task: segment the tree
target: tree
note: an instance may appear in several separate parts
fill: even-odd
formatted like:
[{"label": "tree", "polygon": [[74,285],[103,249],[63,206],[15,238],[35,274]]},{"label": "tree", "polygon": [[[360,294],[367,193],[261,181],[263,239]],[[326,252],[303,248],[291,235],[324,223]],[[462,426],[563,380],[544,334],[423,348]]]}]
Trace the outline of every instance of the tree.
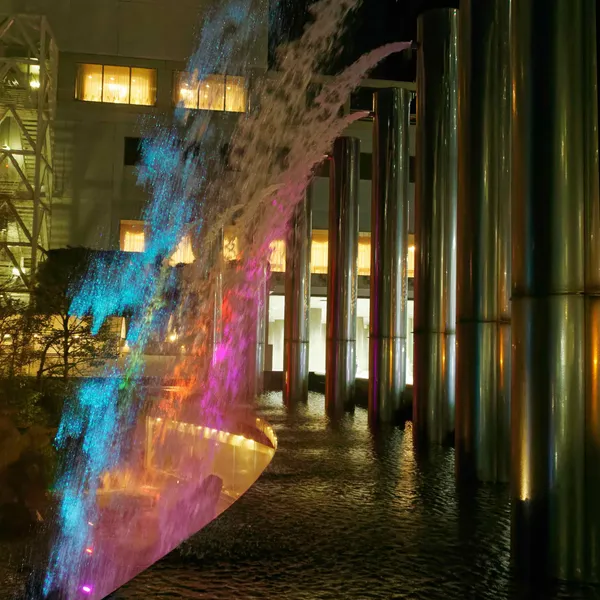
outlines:
[{"label": "tree", "polygon": [[27,368],[35,359],[35,354],[32,343],[43,326],[44,318],[30,313],[25,303],[17,299],[11,294],[0,291],[0,376],[10,379],[25,374]]},{"label": "tree", "polygon": [[40,265],[36,278],[36,287],[33,294],[32,312],[38,317],[44,316],[45,323],[36,340],[36,353],[39,363],[37,374],[38,382],[44,375],[59,376],[66,380],[71,376],[85,374],[91,367],[100,366],[105,360],[116,356],[116,341],[109,323],[105,323],[96,335],[92,334],[92,316],[76,317],[69,314],[73,291],[77,289],[86,274],[91,251],[81,248],[68,248],[49,251],[47,260]]}]

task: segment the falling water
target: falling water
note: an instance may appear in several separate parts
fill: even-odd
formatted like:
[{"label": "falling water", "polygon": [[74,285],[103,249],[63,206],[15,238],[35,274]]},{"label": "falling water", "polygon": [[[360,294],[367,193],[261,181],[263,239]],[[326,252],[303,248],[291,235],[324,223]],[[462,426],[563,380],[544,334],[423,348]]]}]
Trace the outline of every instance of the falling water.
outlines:
[{"label": "falling water", "polygon": [[[283,237],[296,204],[300,201],[317,165],[323,161],[334,141],[352,121],[366,116],[362,112],[341,118],[340,109],[363,76],[385,56],[409,47],[406,43],[390,44],[362,57],[359,61],[326,84],[311,106],[306,105],[307,90],[322,61],[336,49],[344,22],[359,0],[322,0],[312,6],[312,19],[301,38],[280,48],[278,74],[267,74],[257,85],[250,112],[242,115],[232,136],[224,131],[212,112],[191,113],[178,106],[171,126],[158,121],[146,123],[149,141],[144,146],[139,182],[152,196],[143,216],[146,224],[146,249],[115,264],[100,258],[91,264],[85,281],[74,294],[72,314],[92,314],[96,331],[110,314],[131,314],[127,342],[131,349],[122,367],[107,366],[103,378],[86,381],[65,410],[55,443],[69,455],[56,484],[59,496],[58,528],[44,585],[46,595],[57,588],[68,598],[104,596],[168,552],[219,513],[211,499],[221,488],[211,476],[227,447],[246,448],[253,461],[253,478],[267,465],[276,444],[269,427],[250,417],[244,408],[255,392],[253,357],[258,293],[267,273],[272,241]],[[210,73],[226,72],[257,28],[251,1],[231,2],[205,18],[197,49],[186,70],[200,80]],[[144,392],[144,351],[165,312],[165,300],[175,289],[178,302],[171,320],[186,348],[166,379],[176,383],[174,391],[155,400]],[[139,505],[133,510],[124,496],[114,495],[117,510],[105,510],[102,501],[113,477],[123,489],[154,489],[148,514],[133,525]],[[224,227],[232,227],[240,246],[235,266],[224,268],[217,251]],[[184,236],[191,238],[195,263],[173,270],[168,261]],[[174,477],[148,478],[148,455]],[[215,297],[222,284],[220,334],[214,336]],[[231,170],[226,170],[216,150],[229,142]],[[255,432],[241,435],[240,422],[252,423]],[[249,480],[239,488],[242,493],[253,481]]]}]

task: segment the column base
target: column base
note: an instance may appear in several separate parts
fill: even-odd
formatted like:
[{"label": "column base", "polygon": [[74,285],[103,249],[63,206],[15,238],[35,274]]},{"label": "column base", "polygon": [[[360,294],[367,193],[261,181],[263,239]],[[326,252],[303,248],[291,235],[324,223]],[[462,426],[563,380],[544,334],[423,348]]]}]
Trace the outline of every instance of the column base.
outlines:
[{"label": "column base", "polygon": [[326,355],[326,387],[325,400],[327,413],[331,416],[339,416],[345,411],[350,411],[354,410],[355,398],[356,357],[356,341],[327,340]]},{"label": "column base", "polygon": [[369,341],[369,400],[368,409],[370,422],[392,423],[397,421],[402,413],[406,413],[406,408],[403,404],[406,384],[406,338],[375,338],[371,337]]},{"label": "column base", "polygon": [[309,362],[309,343],[298,341],[285,341],[284,346],[284,380],[283,391],[284,403],[287,405],[307,402],[308,396]]}]

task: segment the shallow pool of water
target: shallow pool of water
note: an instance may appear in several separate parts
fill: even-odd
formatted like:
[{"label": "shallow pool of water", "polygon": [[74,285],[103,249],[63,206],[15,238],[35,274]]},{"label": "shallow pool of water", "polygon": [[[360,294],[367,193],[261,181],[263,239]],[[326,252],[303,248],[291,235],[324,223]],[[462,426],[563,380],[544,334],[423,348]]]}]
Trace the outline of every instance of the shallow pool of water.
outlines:
[{"label": "shallow pool of water", "polygon": [[535,590],[512,580],[509,563],[509,508],[507,487],[483,486],[474,491],[459,493],[454,481],[454,450],[437,448],[428,458],[417,460],[413,451],[410,427],[375,437],[368,431],[366,410],[358,409],[335,426],[324,415],[324,396],[311,394],[308,405],[289,413],[282,405],[281,394],[272,394],[260,400],[260,412],[274,427],[280,444],[271,465],[254,486],[222,516],[176,550],[110,597],[114,600],[131,600],[144,598],[237,599],[287,599],[291,600],[397,598],[433,599],[572,598],[600,598],[598,589],[561,586]]}]

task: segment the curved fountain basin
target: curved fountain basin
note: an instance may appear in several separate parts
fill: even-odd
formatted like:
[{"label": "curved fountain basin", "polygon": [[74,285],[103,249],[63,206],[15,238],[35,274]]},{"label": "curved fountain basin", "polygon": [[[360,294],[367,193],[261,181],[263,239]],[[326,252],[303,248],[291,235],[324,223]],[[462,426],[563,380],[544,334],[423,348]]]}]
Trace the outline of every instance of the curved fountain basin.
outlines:
[{"label": "curved fountain basin", "polygon": [[276,450],[277,440],[270,425],[258,418],[243,425],[244,435],[201,425],[147,416],[143,435],[138,436],[138,444],[143,447],[136,462],[106,474],[97,495],[98,515],[94,522],[88,521],[89,540],[78,582],[74,582],[69,598],[103,598],[133,578],[198,531],[233,504],[258,478],[271,461]]}]

